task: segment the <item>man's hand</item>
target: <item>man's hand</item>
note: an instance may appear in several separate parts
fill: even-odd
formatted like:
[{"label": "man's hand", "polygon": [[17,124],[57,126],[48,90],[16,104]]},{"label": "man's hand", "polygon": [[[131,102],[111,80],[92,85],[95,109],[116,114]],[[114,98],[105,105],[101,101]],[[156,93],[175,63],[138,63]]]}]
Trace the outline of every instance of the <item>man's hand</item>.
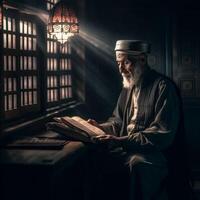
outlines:
[{"label": "man's hand", "polygon": [[103,143],[108,145],[109,146],[117,147],[121,146],[121,141],[122,141],[120,137],[115,136],[113,135],[108,134],[104,135],[99,135],[93,138],[97,143]]},{"label": "man's hand", "polygon": [[87,122],[96,127],[102,130],[103,130],[99,123],[98,123],[94,120],[92,119],[88,119]]}]

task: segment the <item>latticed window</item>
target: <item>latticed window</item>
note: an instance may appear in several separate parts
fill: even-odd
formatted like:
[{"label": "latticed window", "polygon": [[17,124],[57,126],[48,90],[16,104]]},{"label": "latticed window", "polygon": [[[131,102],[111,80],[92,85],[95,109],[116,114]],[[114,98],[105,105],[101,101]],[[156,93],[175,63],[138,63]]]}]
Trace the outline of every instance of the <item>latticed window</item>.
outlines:
[{"label": "latticed window", "polygon": [[[48,106],[61,103],[71,99],[72,97],[72,85],[71,66],[71,50],[70,43],[65,43],[63,46],[57,42],[56,38],[53,36],[47,33],[47,98]],[[52,1],[47,1],[47,11],[49,7],[53,7],[54,4],[58,2],[59,1],[51,0]]]},{"label": "latticed window", "polygon": [[[36,16],[24,13],[18,10],[1,6],[0,9],[0,45],[2,56],[0,59],[1,74],[0,79],[0,91],[1,115],[3,120],[11,120],[26,116],[35,113],[44,112],[48,108],[62,104],[72,100],[72,71],[71,50],[70,43],[61,46],[54,37],[45,32],[46,25],[41,23],[40,19]],[[49,0],[44,2],[47,7],[49,11],[58,0]],[[44,37],[46,33],[48,37]]]},{"label": "latticed window", "polygon": [[39,104],[38,100],[39,96],[38,79],[37,52],[37,33],[36,24],[33,16],[17,13],[19,12],[8,9],[4,9],[3,22],[3,64],[4,86],[4,106],[5,118],[7,119],[20,116],[28,112],[35,111],[39,109]]},{"label": "latticed window", "polygon": [[25,106],[30,105],[37,104],[37,79],[38,81],[37,72],[37,47],[36,28],[36,24],[30,21],[27,21],[27,19],[23,19],[19,21],[20,27],[20,57],[20,84],[21,106]]},{"label": "latticed window", "polygon": [[53,7],[59,0],[47,0],[47,9],[48,11],[52,9]]}]

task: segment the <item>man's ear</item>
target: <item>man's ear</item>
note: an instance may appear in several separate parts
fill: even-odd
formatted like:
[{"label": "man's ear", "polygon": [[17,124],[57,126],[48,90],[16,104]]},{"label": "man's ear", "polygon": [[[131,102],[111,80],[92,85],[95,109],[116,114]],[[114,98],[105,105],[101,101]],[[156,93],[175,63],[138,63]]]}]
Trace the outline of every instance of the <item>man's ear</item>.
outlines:
[{"label": "man's ear", "polygon": [[142,65],[146,64],[147,59],[145,54],[141,54],[139,57],[139,61]]}]

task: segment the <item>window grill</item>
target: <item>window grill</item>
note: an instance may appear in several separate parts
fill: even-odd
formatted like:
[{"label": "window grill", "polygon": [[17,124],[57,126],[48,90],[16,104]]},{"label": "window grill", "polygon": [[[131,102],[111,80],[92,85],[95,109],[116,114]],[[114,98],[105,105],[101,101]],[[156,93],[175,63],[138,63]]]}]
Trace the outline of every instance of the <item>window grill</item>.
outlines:
[{"label": "window grill", "polygon": [[[73,96],[72,88],[73,84],[72,75],[72,60],[70,43],[66,43],[65,45],[61,46],[54,37],[45,32],[44,26],[42,25],[37,17],[26,13],[23,13],[16,9],[0,7],[0,28],[2,56],[0,59],[2,65],[1,70],[1,103],[2,107],[1,111],[2,121],[20,119],[25,116],[33,116],[34,113],[45,112],[47,108],[67,103],[72,100]],[[53,6],[58,0],[49,0],[51,1],[46,1],[47,9]],[[39,42],[42,41],[41,45],[46,45],[46,51],[41,50]],[[44,32],[37,31],[42,29]]]},{"label": "window grill", "polygon": [[5,9],[3,17],[3,62],[4,92],[3,90],[4,98],[4,106],[5,118],[8,119],[15,117],[19,117],[26,113],[33,111],[39,110],[38,93],[39,95],[38,80],[37,53],[37,35],[36,24],[34,20],[31,20],[30,15],[21,14],[16,11],[14,12],[9,9]]},{"label": "window grill", "polygon": [[[71,70],[72,72],[71,55],[71,48],[70,43],[67,43],[61,46],[53,36],[47,33],[47,100],[48,106],[49,106],[62,103],[62,102],[70,100],[73,96],[72,95],[72,75]],[[50,4],[52,9],[54,4],[58,2],[59,1],[51,0],[52,1],[47,1],[47,11]]]},{"label": "window grill", "polygon": [[45,5],[47,5],[47,9],[48,11],[52,9],[53,7],[59,0],[47,0],[47,4]]}]

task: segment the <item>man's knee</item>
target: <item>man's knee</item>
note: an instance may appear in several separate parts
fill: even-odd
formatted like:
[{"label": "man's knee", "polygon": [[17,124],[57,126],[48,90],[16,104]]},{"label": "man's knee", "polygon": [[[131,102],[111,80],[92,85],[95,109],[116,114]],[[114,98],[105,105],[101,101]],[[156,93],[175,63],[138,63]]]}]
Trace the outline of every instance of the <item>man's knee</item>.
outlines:
[{"label": "man's knee", "polygon": [[160,194],[161,189],[162,191],[162,183],[167,175],[167,170],[166,166],[159,166],[149,162],[143,156],[139,154],[135,154],[135,155],[130,156],[127,163],[129,165],[130,179],[131,183],[130,188],[130,194],[133,198],[133,199],[137,197],[140,199],[150,199],[150,197],[152,197],[151,200],[156,198],[152,198],[155,197],[157,198]]},{"label": "man's knee", "polygon": [[133,177],[130,179],[140,179],[140,181],[144,181],[150,183],[155,183],[155,185],[160,183],[166,177],[168,173],[167,167],[164,165],[162,166],[161,164],[160,166],[150,162],[145,159],[143,155],[139,154],[135,154],[135,155],[130,156],[127,162],[129,169],[130,176]]},{"label": "man's knee", "polygon": [[129,157],[127,161],[127,164],[129,168],[130,172],[132,172],[132,170],[138,166],[140,166],[143,162],[144,164],[145,160],[143,156],[139,154],[135,154],[130,156]]}]

